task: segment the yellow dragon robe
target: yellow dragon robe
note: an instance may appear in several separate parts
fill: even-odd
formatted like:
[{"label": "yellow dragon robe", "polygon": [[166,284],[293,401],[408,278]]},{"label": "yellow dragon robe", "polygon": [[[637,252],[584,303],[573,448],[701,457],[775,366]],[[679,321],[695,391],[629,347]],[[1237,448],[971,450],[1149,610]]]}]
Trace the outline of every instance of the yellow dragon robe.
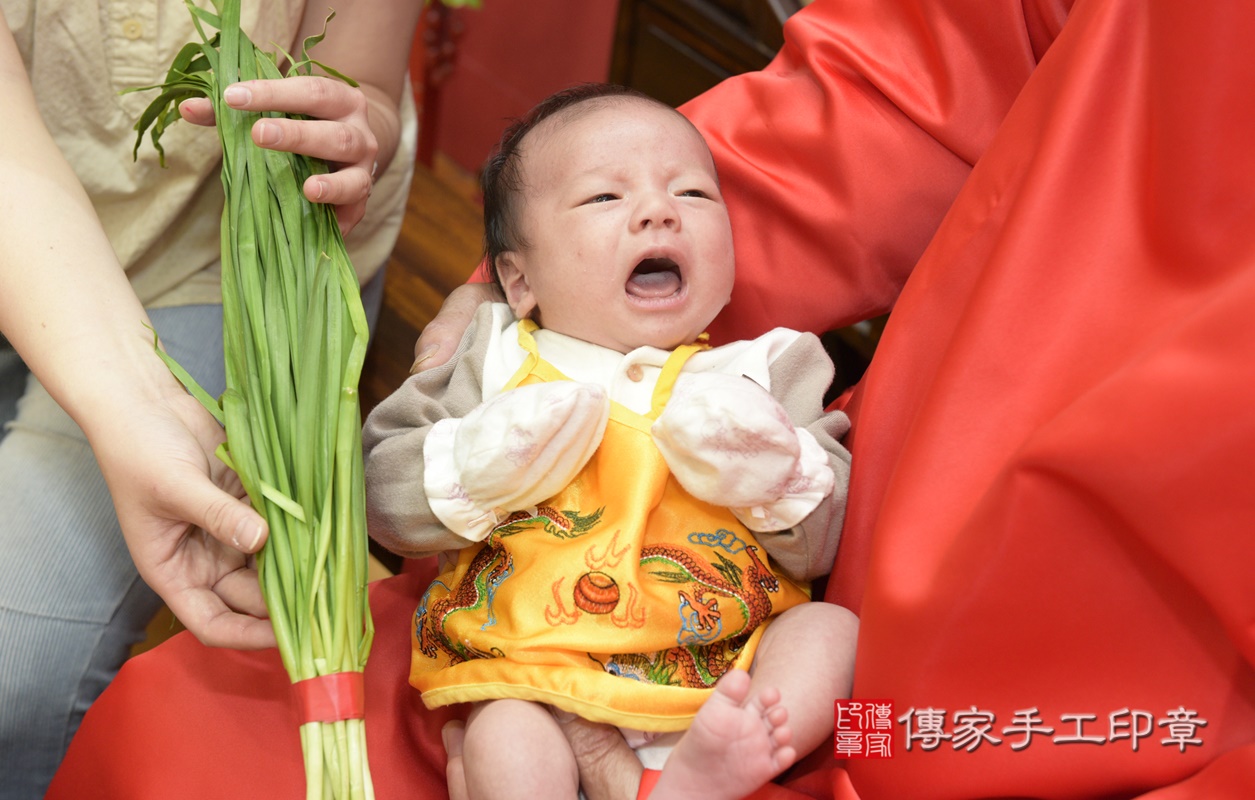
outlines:
[{"label": "yellow dragon robe", "polygon": [[[513,513],[480,542],[457,552],[457,560],[442,572],[425,593],[413,620],[411,680],[428,707],[509,697],[549,704],[587,719],[640,730],[667,731],[685,729],[715,683],[727,670],[748,667],[767,622],[779,612],[809,599],[808,590],[774,573],[765,551],[729,510],[691,497],[673,477],[650,435],[650,426],[663,409],[685,361],[705,344],[678,347],[665,363],[646,416],[613,403],[602,444],[576,478],[556,496],[534,508]],[[531,323],[520,324],[519,344],[531,354],[504,388],[567,378],[539,356]]]}]

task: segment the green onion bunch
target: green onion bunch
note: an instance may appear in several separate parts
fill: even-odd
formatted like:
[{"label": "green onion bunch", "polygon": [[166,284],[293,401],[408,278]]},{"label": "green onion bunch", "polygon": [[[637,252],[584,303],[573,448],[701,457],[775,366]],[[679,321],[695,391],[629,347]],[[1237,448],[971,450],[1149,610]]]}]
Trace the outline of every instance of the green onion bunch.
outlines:
[{"label": "green onion bunch", "polygon": [[[203,41],[186,45],[175,59],[156,98],[137,122],[137,152],[146,130],[165,163],[159,136],[178,117],[178,103],[193,96],[211,98],[223,151],[221,176],[226,197],[221,229],[223,314],[226,390],[215,402],[176,363],[166,361],[194,395],[225,425],[226,441],[217,454],[238,473],[251,501],[268,522],[270,537],[257,559],[258,571],[283,662],[292,682],[363,670],[374,634],[366,594],[367,548],[358,385],[369,335],[358,284],[331,206],[308,202],[301,189],[307,177],[328,171],[321,160],[255,147],[249,133],[261,114],[230,109],[222,99],[222,89],[240,80],[282,77],[274,55],[259,50],[240,29],[240,0],[212,0],[216,14],[185,1]],[[373,798],[363,719],[304,723],[300,730],[307,777],[307,798]],[[313,64],[339,79],[350,80],[308,57],[308,49],[323,38],[322,34],[303,41],[300,61],[284,54],[291,74],[311,74]]]}]

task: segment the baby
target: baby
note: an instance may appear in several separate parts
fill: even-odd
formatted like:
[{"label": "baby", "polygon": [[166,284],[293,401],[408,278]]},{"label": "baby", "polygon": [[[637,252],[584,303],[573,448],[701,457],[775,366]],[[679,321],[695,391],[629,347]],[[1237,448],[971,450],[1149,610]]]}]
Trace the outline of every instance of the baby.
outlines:
[{"label": "baby", "polygon": [[832,734],[834,700],[849,693],[857,622],[845,608],[810,601],[806,581],[827,572],[833,560],[844,510],[850,455],[837,441],[849,427],[845,415],[821,409],[834,370],[816,337],[780,328],[749,341],[709,348],[702,333],[730,298],[734,272],[733,236],[711,156],[699,132],[675,109],[620,87],[589,84],[554,94],[509,129],[483,175],[487,256],[508,303],[482,306],[451,363],[413,377],[371,414],[366,426],[368,506],[373,536],[401,556],[443,554],[441,574],[424,595],[414,619],[411,681],[429,707],[471,701],[463,760],[471,797],[577,797],[581,774],[562,726],[573,717],[618,726],[646,767],[662,767],[650,797],[740,798],[771,779]]}]

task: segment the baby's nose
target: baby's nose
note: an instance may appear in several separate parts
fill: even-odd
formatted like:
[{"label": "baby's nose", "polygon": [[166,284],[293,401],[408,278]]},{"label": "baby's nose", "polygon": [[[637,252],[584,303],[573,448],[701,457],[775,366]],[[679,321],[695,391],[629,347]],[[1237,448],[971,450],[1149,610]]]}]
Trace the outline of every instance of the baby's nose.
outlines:
[{"label": "baby's nose", "polygon": [[657,193],[642,199],[638,207],[636,223],[639,229],[654,227],[679,228],[680,221],[676,206],[668,193]]}]

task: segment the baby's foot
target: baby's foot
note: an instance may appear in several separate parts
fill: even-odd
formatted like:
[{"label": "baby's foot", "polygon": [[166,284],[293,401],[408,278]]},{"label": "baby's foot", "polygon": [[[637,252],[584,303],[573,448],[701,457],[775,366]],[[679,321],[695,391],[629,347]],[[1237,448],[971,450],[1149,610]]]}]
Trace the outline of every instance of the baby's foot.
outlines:
[{"label": "baby's foot", "polygon": [[792,735],[787,723],[787,711],[780,703],[780,691],[769,687],[750,697],[751,682],[748,674],[740,670],[727,673],[717,684],[714,692],[698,712],[691,726],[668,759],[656,786],[650,795],[651,800],[679,800],[683,798],[701,798],[705,800],[737,800],[752,792],[793,764],[798,754],[789,744]]}]

